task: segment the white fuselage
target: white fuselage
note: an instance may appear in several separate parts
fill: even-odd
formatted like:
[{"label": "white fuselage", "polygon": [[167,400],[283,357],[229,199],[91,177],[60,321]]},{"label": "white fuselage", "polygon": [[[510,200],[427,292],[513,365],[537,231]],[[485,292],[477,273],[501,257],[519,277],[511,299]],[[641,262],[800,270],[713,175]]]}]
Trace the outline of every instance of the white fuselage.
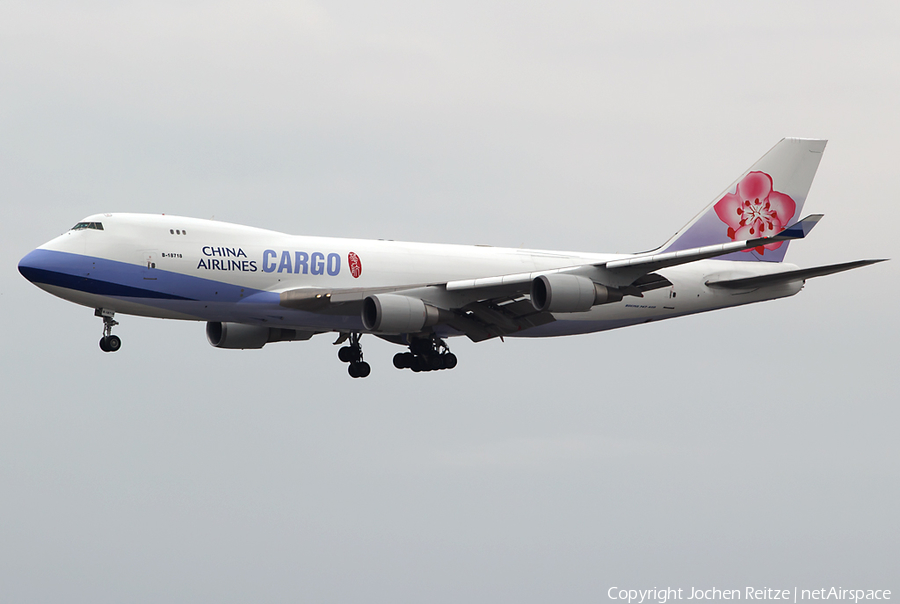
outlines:
[{"label": "white fuselage", "polygon": [[[39,247],[21,262],[52,276],[34,282],[56,296],[90,307],[143,316],[204,321],[236,322],[313,331],[364,331],[359,315],[331,314],[286,308],[279,303],[279,293],[295,289],[358,291],[420,287],[426,303],[430,285],[502,275],[529,273],[627,258],[624,254],[600,254],[456,245],[297,236],[240,225],[167,215],[103,214],[84,219],[103,224],[103,229],[72,230]],[[592,332],[792,295],[802,289],[802,281],[745,291],[714,289],[705,285],[712,278],[740,278],[789,270],[797,267],[782,263],[705,260],[657,271],[673,285],[648,292],[642,297],[627,296],[619,302],[597,306],[586,312],[554,314],[556,321],[509,335],[540,337]],[[449,329],[443,335],[458,335]]]}]

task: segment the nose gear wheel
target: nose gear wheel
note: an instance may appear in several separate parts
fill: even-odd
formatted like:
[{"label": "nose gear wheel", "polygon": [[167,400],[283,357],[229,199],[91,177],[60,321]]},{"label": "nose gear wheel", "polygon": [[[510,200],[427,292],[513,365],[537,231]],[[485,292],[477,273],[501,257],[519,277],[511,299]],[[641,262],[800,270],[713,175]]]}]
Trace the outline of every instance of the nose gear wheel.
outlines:
[{"label": "nose gear wheel", "polygon": [[103,336],[99,342],[99,346],[103,352],[116,352],[122,347],[121,339],[117,336],[112,334],[112,328],[119,324],[114,318],[115,312],[108,310],[100,308],[95,310],[95,316],[101,317],[103,321]]}]

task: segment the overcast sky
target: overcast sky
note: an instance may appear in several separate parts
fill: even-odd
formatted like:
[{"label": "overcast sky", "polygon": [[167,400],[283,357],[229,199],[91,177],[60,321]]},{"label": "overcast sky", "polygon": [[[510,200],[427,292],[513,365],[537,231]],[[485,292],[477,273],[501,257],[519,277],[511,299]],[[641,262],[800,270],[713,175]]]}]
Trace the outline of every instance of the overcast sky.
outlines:
[{"label": "overcast sky", "polygon": [[0,244],[0,363],[0,599],[4,602],[604,602],[609,587],[766,587],[900,589],[898,312],[900,260],[812,281],[794,298],[600,334],[536,341],[450,342],[460,361],[456,370],[421,374],[394,370],[389,359],[399,348],[371,337],[362,339],[372,377],[350,380],[329,335],[242,352],[212,349],[201,324],[119,316],[123,349],[113,356],[98,350],[101,322],[89,310],[47,295],[17,274],[18,259],[91,213],[141,211],[223,220],[300,234],[622,252],[650,249],[668,238],[784,135],[830,139],[804,211],[826,214],[810,238],[792,244],[786,260],[803,266],[897,255],[900,108],[900,6],[895,2],[393,2],[4,2],[0,3],[0,203],[6,219]]}]

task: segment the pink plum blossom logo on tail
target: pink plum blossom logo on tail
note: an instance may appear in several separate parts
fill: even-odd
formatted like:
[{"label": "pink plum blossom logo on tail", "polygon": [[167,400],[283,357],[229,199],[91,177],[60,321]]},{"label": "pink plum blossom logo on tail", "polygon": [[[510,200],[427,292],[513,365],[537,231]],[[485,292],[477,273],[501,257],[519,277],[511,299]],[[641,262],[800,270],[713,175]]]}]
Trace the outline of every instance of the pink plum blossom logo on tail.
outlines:
[{"label": "pink plum blossom logo on tail", "polygon": [[[714,205],[715,213],[728,227],[727,234],[730,239],[737,241],[774,236],[788,226],[788,221],[792,219],[796,209],[795,201],[790,196],[773,190],[773,181],[770,175],[759,171],[752,171],[737,184],[736,193],[728,193]],[[775,242],[742,251],[755,251],[763,255],[765,251],[779,249],[783,242]]]}]

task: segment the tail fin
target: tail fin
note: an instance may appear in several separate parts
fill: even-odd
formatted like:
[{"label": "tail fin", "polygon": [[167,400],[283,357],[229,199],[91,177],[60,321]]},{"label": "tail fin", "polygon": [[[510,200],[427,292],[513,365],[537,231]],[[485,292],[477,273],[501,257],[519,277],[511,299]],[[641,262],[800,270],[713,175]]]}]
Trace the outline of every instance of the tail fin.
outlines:
[{"label": "tail fin", "polygon": [[[826,144],[827,140],[785,138],[778,143],[689,223],[675,234],[659,251],[667,252],[750,239],[773,236],[799,218]],[[783,241],[720,257],[729,260],[781,262],[784,258],[789,242]]]}]

